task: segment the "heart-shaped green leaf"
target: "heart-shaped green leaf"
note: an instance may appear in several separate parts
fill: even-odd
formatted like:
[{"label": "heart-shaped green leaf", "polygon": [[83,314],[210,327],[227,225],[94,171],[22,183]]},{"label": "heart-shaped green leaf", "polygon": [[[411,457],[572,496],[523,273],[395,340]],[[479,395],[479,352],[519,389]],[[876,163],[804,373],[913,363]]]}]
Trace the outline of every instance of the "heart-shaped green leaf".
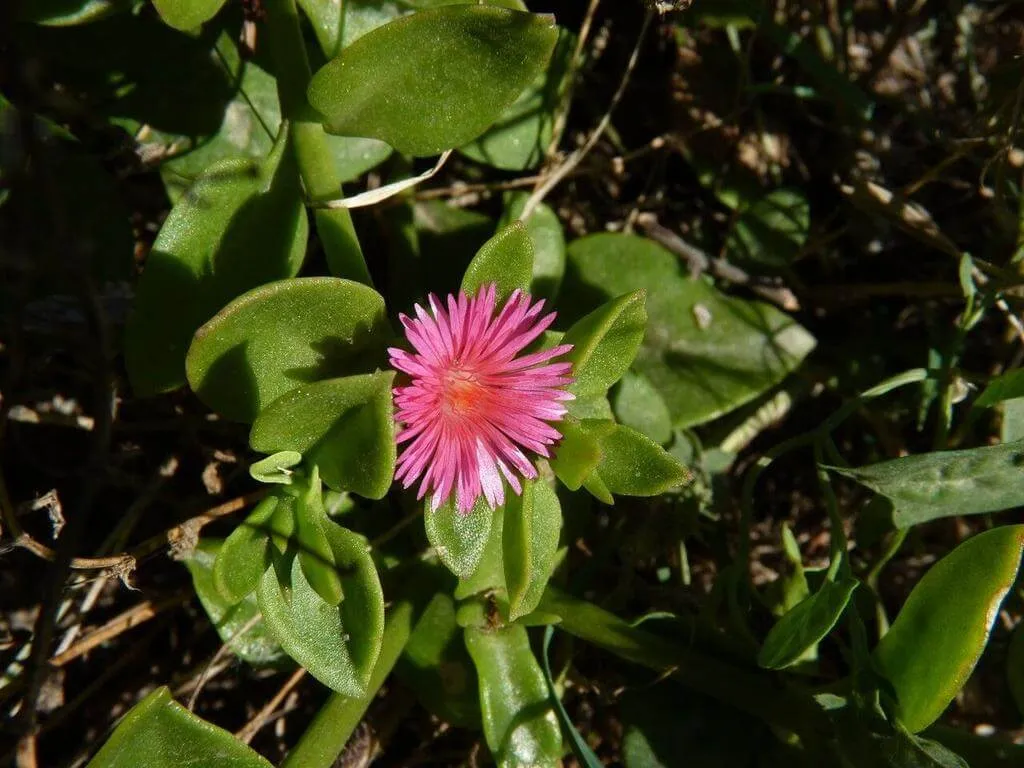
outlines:
[{"label": "heart-shaped green leaf", "polygon": [[904,457],[858,468],[828,467],[833,471],[853,479],[892,500],[894,507],[893,521],[899,529],[941,517],[992,512],[1024,505],[1024,476],[1021,471],[1024,460],[1024,440],[1005,444],[955,451],[940,451]]},{"label": "heart-shaped green leaf", "polygon": [[492,630],[469,628],[465,630],[465,643],[477,671],[485,739],[499,767],[532,766],[539,768],[554,768],[561,763],[561,734],[557,719],[551,707],[543,674],[532,652],[526,628],[513,624],[505,628]]},{"label": "heart-shaped green leaf", "polygon": [[346,696],[359,697],[364,695],[380,649],[384,620],[384,603],[380,583],[365,539],[327,520],[323,528],[339,571],[344,599],[339,606],[326,603],[307,581],[294,550],[275,558],[274,566],[266,571],[257,590],[258,602],[268,628],[287,653],[327,687]]},{"label": "heart-shaped green leaf", "polygon": [[454,602],[449,595],[439,592],[430,601],[417,622],[395,670],[400,680],[414,691],[419,699],[432,714],[454,725],[479,729],[481,720],[476,673],[463,641],[462,632],[455,619],[456,611]]},{"label": "heart-shaped green leaf", "polygon": [[693,477],[689,471],[661,446],[642,433],[623,425],[616,426],[600,439],[601,459],[592,477],[597,476],[604,488],[611,493],[632,496],[655,496],[687,482]]},{"label": "heart-shaped green leaf", "polygon": [[[224,643],[229,648],[241,659],[255,665],[275,664],[286,658],[284,652],[259,618],[259,609],[255,595],[251,591],[238,602],[227,601],[215,582],[214,571],[215,563],[219,561],[223,541],[203,538],[184,562],[191,574],[195,591],[211,622]],[[263,562],[265,558],[261,556],[257,562]]]},{"label": "heart-shaped green leaf", "polygon": [[513,621],[528,614],[536,608],[554,568],[562,524],[562,514],[558,497],[549,485],[541,480],[524,482],[522,495],[508,498],[505,509],[503,535],[503,562],[505,582],[509,600],[509,619]]},{"label": "heart-shaped green leaf", "polygon": [[859,583],[856,579],[843,579],[837,582],[826,581],[819,590],[790,610],[776,623],[766,637],[758,656],[758,664],[769,669],[780,669],[791,665],[800,660],[808,649],[814,646],[828,634],[839,620]]},{"label": "heart-shaped green leaf", "polygon": [[152,768],[180,768],[184,765],[215,766],[226,768],[271,768],[271,764],[228,732],[201,719],[174,701],[167,687],[161,687],[151,693],[125,715],[109,739],[90,762],[87,768],[137,768],[142,765]]},{"label": "heart-shaped green leaf", "polygon": [[291,495],[285,493],[278,495],[272,495],[260,502],[241,525],[230,534],[219,549],[213,568],[213,581],[221,597],[229,604],[239,603],[255,590],[270,564],[268,548],[274,519],[280,505],[288,505],[290,512],[295,500]]},{"label": "heart-shaped green leaf", "polygon": [[481,248],[467,268],[460,290],[468,295],[474,295],[482,286],[493,283],[497,286],[498,302],[504,301],[514,290],[529,291],[534,259],[534,250],[529,232],[521,222],[515,221],[496,234]]},{"label": "heart-shaped green leaf", "polygon": [[215,16],[226,0],[153,0],[153,3],[161,17],[168,25],[178,30],[187,32],[197,30],[201,25]]},{"label": "heart-shaped green leaf", "polygon": [[186,361],[189,384],[204,402],[228,418],[248,422],[281,395],[303,384],[375,368],[381,360],[383,342],[390,336],[382,297],[366,285],[338,278],[301,278],[269,284],[245,294],[228,305],[197,331]]},{"label": "heart-shaped green leaf", "polygon": [[494,515],[488,507],[484,498],[480,497],[469,514],[458,513],[454,497],[433,511],[426,509],[424,513],[425,530],[429,541],[436,551],[440,560],[452,573],[461,578],[469,577],[478,569],[490,536]]},{"label": "heart-shaped green leaf", "polygon": [[[558,294],[566,267],[566,245],[561,223],[556,213],[547,205],[540,203],[524,223],[533,245],[534,252],[531,279],[528,292],[533,296],[553,301]],[[505,226],[520,218],[529,195],[527,192],[508,193],[505,200],[505,209],[498,226]]]},{"label": "heart-shaped green leaf", "polygon": [[395,425],[392,413],[391,385],[394,377],[393,371],[330,379],[300,386],[283,395],[261,411],[251,430],[250,443],[254,449],[264,452],[291,450],[305,454],[309,462],[318,466],[325,483],[334,490],[347,490],[368,498],[379,499],[385,495],[392,482],[396,458]]},{"label": "heart-shaped green leaf", "polygon": [[327,130],[341,135],[379,138],[404,153],[425,157],[466,143],[483,133],[545,67],[558,35],[550,17],[478,5],[461,5],[437,8],[398,19],[361,37],[315,74],[308,90],[309,101],[326,119]]},{"label": "heart-shaped green leaf", "polygon": [[765,304],[727,297],[703,279],[687,277],[677,257],[657,244],[637,236],[607,233],[592,235],[572,242],[569,247],[569,267],[562,302],[567,317],[578,317],[591,309],[594,294],[610,298],[641,289],[646,291],[647,331],[633,368],[646,376],[662,395],[678,428],[702,423],[742,405],[781,381],[814,348],[814,339],[788,316]]},{"label": "heart-shaped green leaf", "polygon": [[1016,578],[1024,545],[1024,525],[1000,527],[978,534],[960,545],[929,569],[914,588],[889,631],[874,652],[875,660],[895,691],[900,719],[909,730],[917,732],[934,722],[965,683],[984,649],[1001,604]]},{"label": "heart-shaped green leaf", "polygon": [[194,332],[227,302],[252,287],[297,273],[305,254],[308,224],[300,193],[298,175],[286,139],[281,137],[265,161],[231,160],[212,166],[174,206],[155,241],[139,285],[135,308],[126,330],[125,357],[131,381],[138,394],[153,394],[173,389],[185,382],[185,355]]},{"label": "heart-shaped green leaf", "polygon": [[615,414],[619,422],[640,431],[656,442],[663,445],[671,441],[673,432],[671,415],[660,393],[644,375],[627,371],[620,380],[611,398]]},{"label": "heart-shaped green leaf", "polygon": [[603,394],[626,372],[633,361],[644,337],[647,323],[645,308],[645,291],[639,290],[621,296],[604,304],[571,326],[566,332],[561,343],[574,346],[564,359],[573,364],[572,373],[575,380],[569,389],[579,397],[585,398]]}]

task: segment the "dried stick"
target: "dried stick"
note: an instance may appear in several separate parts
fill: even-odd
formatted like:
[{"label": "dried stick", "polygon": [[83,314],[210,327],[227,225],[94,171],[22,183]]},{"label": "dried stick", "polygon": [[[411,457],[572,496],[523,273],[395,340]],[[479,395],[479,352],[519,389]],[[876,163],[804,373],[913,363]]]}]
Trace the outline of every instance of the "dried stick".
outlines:
[{"label": "dried stick", "polygon": [[248,745],[255,736],[271,719],[275,711],[289,694],[306,675],[306,669],[299,667],[289,678],[275,695],[243,728],[236,732],[236,738]]}]

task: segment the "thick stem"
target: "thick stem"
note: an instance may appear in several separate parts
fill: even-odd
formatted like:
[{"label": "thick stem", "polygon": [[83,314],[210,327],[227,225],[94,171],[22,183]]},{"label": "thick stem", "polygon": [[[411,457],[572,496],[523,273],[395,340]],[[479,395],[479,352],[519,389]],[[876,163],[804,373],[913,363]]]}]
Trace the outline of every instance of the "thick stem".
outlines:
[{"label": "thick stem", "polygon": [[333,693],[314,718],[296,745],[289,753],[280,768],[331,768],[364,715],[368,707],[394,666],[408,641],[414,622],[414,610],[411,603],[404,602],[397,605],[391,610],[385,626],[380,654],[375,666],[365,696],[358,698],[352,698]]},{"label": "thick stem", "polygon": [[687,687],[731,705],[785,731],[797,734],[809,749],[819,751],[831,730],[827,716],[810,696],[786,687],[774,676],[765,672],[743,669],[705,654],[668,641],[639,628],[594,605],[567,595],[549,587],[539,606],[539,611],[555,613],[563,618],[558,628],[627,660],[672,677]]},{"label": "thick stem", "polygon": [[[308,103],[306,93],[312,75],[300,27],[295,0],[265,0],[267,19],[265,30],[275,65],[279,98],[283,117],[291,122],[292,143],[307,197],[314,203],[337,198],[341,193],[341,182],[329,144],[318,115]],[[372,284],[349,211],[343,208],[326,209],[318,208],[314,214],[317,230],[333,274],[368,284]]]}]

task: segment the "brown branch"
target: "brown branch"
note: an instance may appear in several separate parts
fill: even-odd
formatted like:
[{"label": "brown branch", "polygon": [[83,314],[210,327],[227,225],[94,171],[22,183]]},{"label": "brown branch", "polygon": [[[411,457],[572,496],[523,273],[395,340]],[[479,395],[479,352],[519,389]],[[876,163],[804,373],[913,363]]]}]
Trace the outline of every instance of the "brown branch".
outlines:
[{"label": "brown branch", "polygon": [[236,738],[248,745],[258,732],[270,721],[276,710],[288,695],[306,675],[306,669],[299,667],[289,678],[275,695],[243,728],[236,732]]}]

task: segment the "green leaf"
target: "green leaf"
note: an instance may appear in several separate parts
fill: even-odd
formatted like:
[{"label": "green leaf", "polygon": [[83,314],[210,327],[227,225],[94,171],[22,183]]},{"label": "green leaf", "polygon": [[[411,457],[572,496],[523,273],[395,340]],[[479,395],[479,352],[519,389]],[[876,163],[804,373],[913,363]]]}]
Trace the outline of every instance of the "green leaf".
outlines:
[{"label": "green leaf", "polygon": [[216,584],[214,575],[215,563],[219,561],[223,545],[223,541],[203,538],[184,563],[191,574],[195,591],[210,620],[224,644],[241,659],[255,665],[276,664],[286,657],[283,650],[268,632],[260,616],[255,595],[251,591],[237,602],[226,599]]},{"label": "green leaf", "polygon": [[465,144],[480,135],[545,67],[558,35],[550,17],[484,6],[465,5],[436,8],[399,19],[362,36],[314,75],[308,93],[310,104],[326,117],[327,129],[336,134],[378,138],[404,153],[425,157]]},{"label": "green leaf", "polygon": [[647,331],[633,367],[648,378],[661,393],[678,428],[703,423],[754,399],[793,371],[814,346],[814,339],[789,317],[769,305],[725,296],[704,279],[687,277],[676,256],[655,243],[636,236],[606,233],[588,236],[570,244],[567,290],[563,292],[563,310],[570,317],[583,315],[597,296],[611,297],[638,290],[646,290]]},{"label": "green leaf", "polygon": [[299,465],[302,461],[302,454],[292,450],[283,450],[253,463],[250,467],[250,476],[259,482],[274,484],[288,485],[292,483],[292,475],[291,468]]},{"label": "green leaf", "polygon": [[455,619],[455,604],[450,596],[439,592],[434,595],[418,620],[395,670],[400,680],[412,689],[423,704],[432,714],[456,726],[480,729],[481,719],[476,674],[462,638],[462,632]]},{"label": "green leaf", "polygon": [[553,767],[560,764],[561,750],[561,734],[557,720],[552,710],[544,676],[531,650],[526,629],[516,624],[502,629],[488,630],[469,628],[465,630],[466,646],[477,670],[481,708],[486,741],[500,768],[518,766]]},{"label": "green leaf", "polygon": [[918,732],[936,720],[966,681],[983,651],[1000,605],[1016,578],[1024,545],[1024,525],[1000,527],[977,535],[963,543],[929,569],[914,588],[889,631],[882,639],[874,653],[877,664],[895,691],[900,719],[909,730]]},{"label": "green leaf", "polygon": [[295,520],[294,537],[298,560],[306,580],[328,607],[333,607],[342,602],[344,595],[336,556],[327,538],[327,525],[330,521],[324,508],[318,468],[314,465],[311,476],[300,490],[295,505]]},{"label": "green leaf", "polygon": [[647,318],[644,305],[646,296],[642,289],[622,295],[604,304],[575,323],[566,332],[561,343],[573,345],[573,349],[565,355],[565,360],[573,364],[572,373],[575,380],[569,389],[579,397],[585,398],[605,393],[628,370],[636,355],[646,330]]},{"label": "green leaf", "polygon": [[380,499],[387,493],[393,478],[396,458],[395,425],[392,413],[391,388],[394,372],[380,372],[371,374],[330,379],[300,386],[279,397],[262,410],[253,424],[249,442],[255,450],[265,452],[291,450],[306,455],[309,462],[318,466],[325,483],[334,490],[347,490],[368,498]]},{"label": "green leaf", "polygon": [[287,505],[288,509],[282,511],[286,513],[291,511],[294,500],[289,494],[270,495],[259,503],[242,524],[235,528],[219,549],[213,568],[213,581],[221,597],[229,604],[238,604],[255,590],[270,564],[268,547],[273,526],[272,522],[280,505]]},{"label": "green leaf", "polygon": [[215,16],[226,0],[153,0],[153,3],[161,17],[168,25],[178,30],[187,32],[197,30],[201,25]]},{"label": "green leaf", "polygon": [[277,398],[303,384],[371,369],[382,359],[381,348],[385,339],[390,336],[382,297],[364,284],[338,278],[316,277],[280,281],[252,290],[229,304],[197,331],[186,361],[189,384],[206,404],[228,418],[248,423]]},{"label": "green leaf", "polygon": [[424,514],[425,529],[429,542],[435,549],[441,562],[456,576],[466,579],[478,569],[491,533],[494,514],[488,507],[485,499],[481,496],[468,514],[458,513],[454,496],[432,512],[427,504]]},{"label": "green leaf", "polygon": [[667,406],[657,389],[643,375],[627,371],[620,381],[611,399],[615,414],[619,422],[637,430],[661,445],[669,443],[672,438],[672,419]]},{"label": "green leaf", "polygon": [[726,251],[734,260],[760,263],[775,266],[789,265],[799,253],[807,238],[810,226],[810,207],[808,201],[798,189],[778,189],[769,192],[746,207],[742,209],[726,242]]},{"label": "green leaf", "polygon": [[610,493],[632,496],[655,496],[689,481],[692,477],[691,473],[661,446],[642,433],[622,425],[616,426],[600,439],[601,459],[595,472],[603,485]]},{"label": "green leaf", "polygon": [[790,610],[770,630],[758,655],[758,665],[770,669],[780,669],[799,662],[808,649],[812,648],[828,634],[839,620],[859,583],[856,579],[842,579],[837,582],[826,581],[819,590]]},{"label": "green leaf", "polygon": [[569,737],[571,748],[578,762],[586,768],[602,768],[603,764],[576,729],[556,692],[549,660],[549,646],[554,633],[554,627],[549,625],[545,629],[543,640],[542,660],[544,677],[548,688],[548,692],[563,732]]},{"label": "green leaf", "polygon": [[136,296],[135,309],[126,329],[125,356],[131,383],[138,394],[147,395],[172,390],[185,382],[185,355],[194,332],[230,299],[257,285],[297,273],[305,254],[308,224],[300,194],[298,175],[285,138],[281,138],[265,161],[228,160],[209,169],[176,204],[165,221],[149,255]]},{"label": "green leaf", "polygon": [[326,603],[308,582],[293,550],[275,558],[274,566],[266,571],[257,590],[258,602],[268,628],[287,653],[323,684],[342,695],[354,697],[363,697],[379,652],[384,624],[384,603],[380,583],[365,539],[327,520],[323,528],[339,571],[344,599],[339,606]]},{"label": "green leaf", "polygon": [[1024,440],[1006,444],[955,451],[934,452],[905,457],[857,468],[828,467],[833,471],[850,478],[891,499],[895,507],[893,518],[896,527],[901,528],[944,517],[992,512],[1024,505],[1024,475],[1020,472],[1024,459]]},{"label": "green leaf", "polygon": [[532,241],[528,231],[521,222],[516,221],[502,229],[483,245],[466,270],[460,290],[468,295],[473,295],[483,286],[493,283],[497,286],[497,299],[499,304],[507,299],[515,289],[528,292],[533,269],[534,253]]},{"label": "green leaf", "polygon": [[564,96],[568,82],[567,76],[574,48],[574,36],[562,29],[547,67],[498,118],[488,130],[471,143],[459,148],[469,158],[503,170],[522,171],[537,167],[542,161],[553,138],[556,112]]},{"label": "green leaf", "polygon": [[[557,215],[550,207],[541,202],[524,223],[533,245],[532,275],[528,291],[531,295],[553,301],[558,294],[566,267],[566,246],[561,223]],[[530,196],[527,192],[513,192],[506,195],[504,212],[498,226],[505,226],[521,217],[525,203]]]},{"label": "green leaf", "polygon": [[508,498],[505,508],[502,544],[504,576],[509,600],[509,619],[513,621],[530,613],[536,608],[554,568],[562,524],[562,514],[559,500],[553,489],[544,480],[524,481],[522,494]]},{"label": "green leaf", "polygon": [[232,734],[199,718],[173,700],[167,687],[160,687],[132,708],[123,718],[109,739],[90,762],[87,768],[138,768],[141,764],[151,768],[180,768],[185,765],[214,766],[221,768],[271,768],[271,764],[244,744],[234,738]]},{"label": "green leaf", "polygon": [[613,421],[606,419],[588,419],[580,420],[568,415],[557,425],[563,438],[555,449],[555,454],[550,463],[558,478],[570,490],[578,490],[596,469],[602,457],[601,440],[616,428]]},{"label": "green leaf", "polygon": [[1003,401],[1024,397],[1024,369],[1015,369],[1007,372],[991,381],[982,393],[975,401],[974,406],[979,407],[991,407]]}]

